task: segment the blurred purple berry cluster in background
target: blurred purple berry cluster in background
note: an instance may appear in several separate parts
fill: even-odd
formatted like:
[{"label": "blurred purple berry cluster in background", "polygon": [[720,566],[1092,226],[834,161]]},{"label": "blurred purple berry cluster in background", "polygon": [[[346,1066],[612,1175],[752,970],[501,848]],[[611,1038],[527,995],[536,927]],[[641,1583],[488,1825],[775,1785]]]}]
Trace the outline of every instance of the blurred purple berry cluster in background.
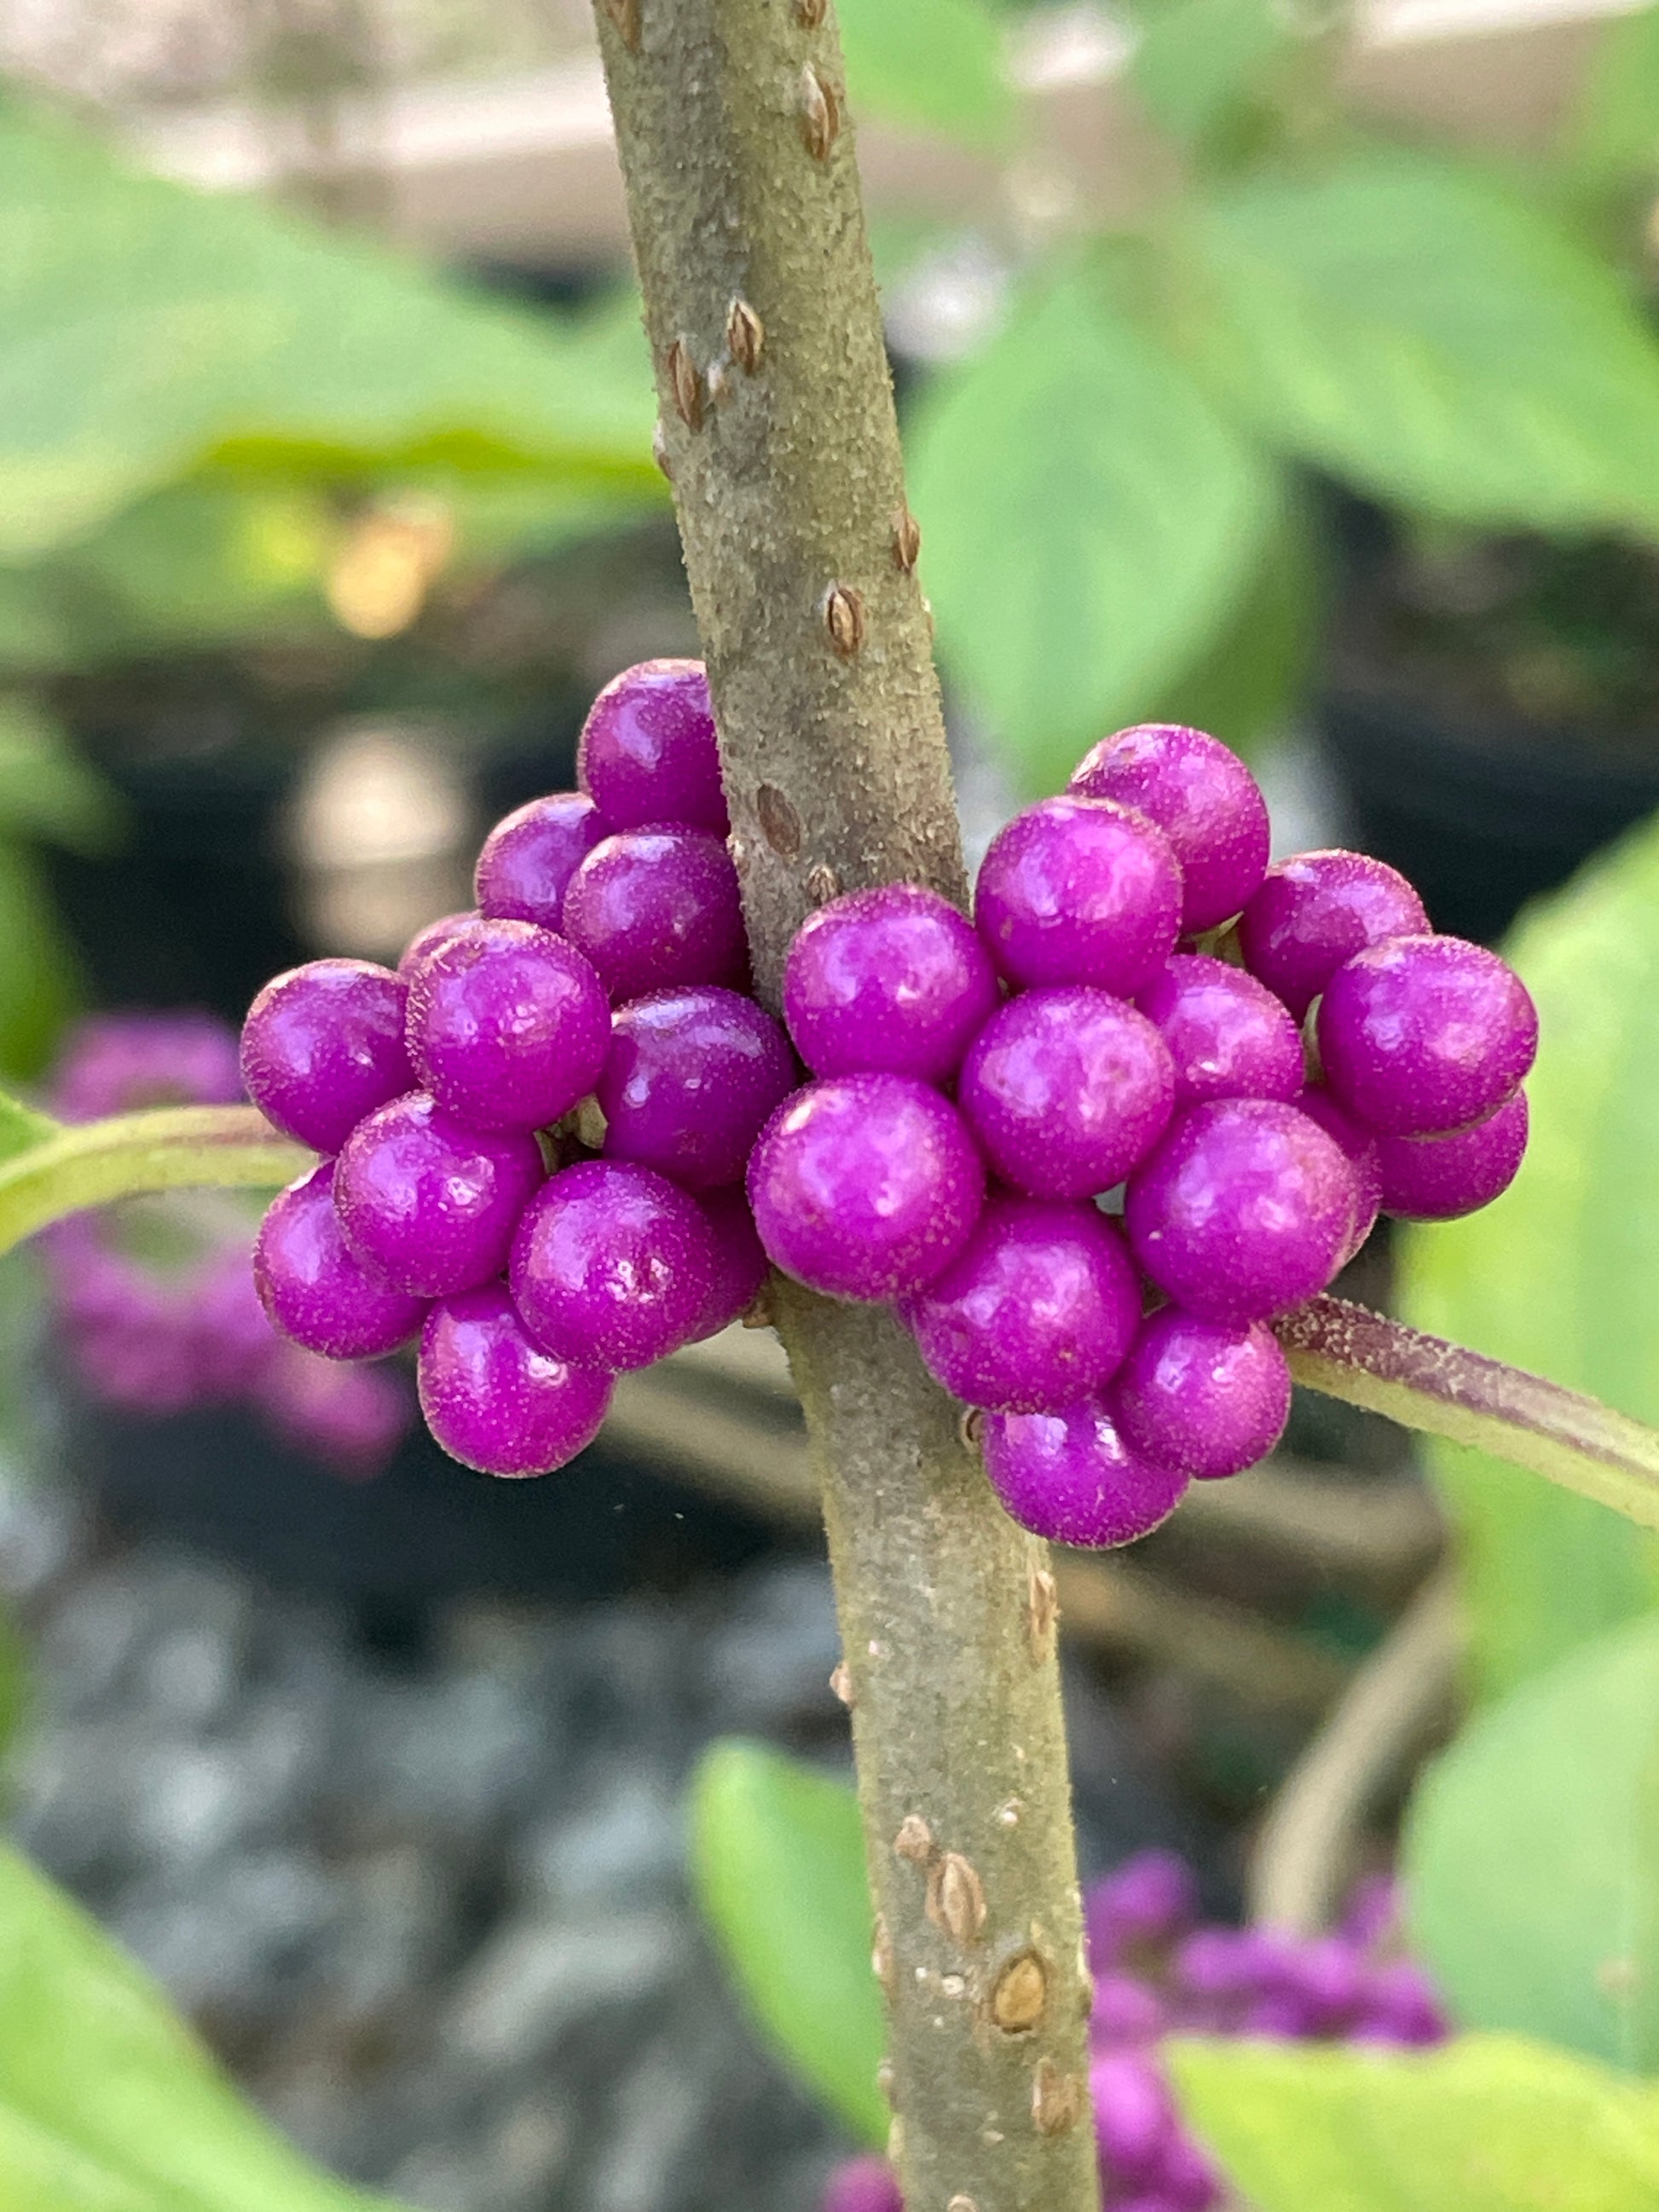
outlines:
[{"label": "blurred purple berry cluster in background", "polygon": [[[381,1367],[343,1368],[287,1340],[274,1330],[256,1295],[252,1267],[253,1223],[239,1200],[223,1193],[189,1193],[139,1200],[54,1223],[39,1238],[58,1336],[74,1375],[91,1398],[131,1414],[161,1416],[202,1405],[240,1405],[258,1413],[279,1437],[352,1479],[381,1470],[414,1418],[411,1395],[403,1377]],[[48,1104],[61,1119],[74,1123],[165,1104],[221,1105],[245,1101],[234,1033],[209,1014],[134,1012],[88,1018],[70,1032],[52,1079]]]},{"label": "blurred purple berry cluster in background", "polygon": [[[1157,2050],[1164,2035],[1253,2036],[1413,2047],[1440,2042],[1449,2030],[1427,1975],[1401,1951],[1395,1885],[1384,1876],[1361,1884],[1336,1929],[1318,1938],[1200,1923],[1195,1881],[1185,1863],[1172,1854],[1150,1850],[1128,1860],[1085,1893],[1085,1923],[1094,1990],[1091,2079],[1105,2212],[1216,2212],[1230,2201],[1224,2180],[1202,2148],[1185,2131]],[[893,2171],[878,2157],[848,2160],[830,2179],[821,2212],[904,2212]]]},{"label": "blurred purple berry cluster in background", "polygon": [[459,1461],[501,1476],[550,1472],[592,1439],[615,1378],[728,1325],[753,1304],[769,1263],[827,1297],[894,1304],[938,1382],[980,1414],[986,1468],[1009,1512],[1039,1534],[1079,1545],[1127,1543],[1164,1518],[1191,1480],[1231,1476],[1271,1450],[1287,1419],[1291,1377],[1268,1322],[1325,1289],[1384,1212],[1449,1218],[1498,1195],[1520,1164],[1536,1023],[1524,988],[1496,955],[1433,933],[1410,885],[1360,854],[1313,853],[1270,868],[1267,807],[1246,766],[1203,732],[1157,724],[1118,732],[1084,760],[1068,792],[1017,816],[987,853],[970,921],[931,890],[903,883],[831,898],[800,929],[785,965],[781,1026],[753,1001],[713,716],[700,664],[657,660],[623,672],[598,698],[580,739],[580,790],[531,802],[495,828],[477,862],[477,908],[423,929],[395,972],[360,961],[315,961],[268,984],[246,1018],[240,1063],[249,1091],[273,1122],[324,1157],[266,1215],[255,1267],[264,1310],[293,1341],[331,1359],[372,1358],[420,1336],[420,1400],[434,1437]]}]

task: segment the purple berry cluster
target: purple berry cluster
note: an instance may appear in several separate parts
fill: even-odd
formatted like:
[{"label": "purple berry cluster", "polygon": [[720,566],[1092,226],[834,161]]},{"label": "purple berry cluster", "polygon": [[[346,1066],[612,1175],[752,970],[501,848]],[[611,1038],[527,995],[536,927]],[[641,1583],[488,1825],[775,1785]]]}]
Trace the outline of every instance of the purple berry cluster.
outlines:
[{"label": "purple berry cluster", "polygon": [[1224,1479],[1259,1461],[1283,1433],[1291,1382],[1270,1321],[1326,1289],[1383,1212],[1411,1219],[1448,1219],[1489,1202],[1512,1180],[1526,1142],[1525,1077],[1536,1051],[1536,1015],[1521,982],[1495,954],[1432,932],[1415,892],[1394,870],[1354,853],[1315,852],[1270,866],[1267,809],[1247,767],[1213,738],[1188,727],[1148,724],[1107,738],[1081,763],[1067,792],[1019,814],[993,842],[978,877],[972,924],[932,892],[904,884],[838,897],[810,917],[789,951],[782,994],[788,1034],[815,1079],[781,1103],[755,1145],[747,1185],[763,1247],[780,1269],[828,1296],[894,1304],[939,1383],[979,1413],[986,1469],[1010,1514],[1041,1535],[1084,1546],[1127,1543],[1161,1522],[1192,1479]]},{"label": "purple berry cluster", "polygon": [[[381,1368],[342,1369],[284,1340],[273,1330],[255,1294],[252,1267],[252,1225],[226,1194],[178,1194],[61,1220],[40,1237],[54,1322],[73,1371],[90,1396],[126,1413],[160,1417],[200,1405],[240,1404],[258,1413],[283,1439],[353,1479],[377,1474],[408,1428],[414,1411],[405,1382]],[[163,1104],[232,1104],[244,1100],[234,1033],[208,1014],[128,1014],[90,1018],[71,1032],[51,1083],[49,1105],[71,1123]]]},{"label": "purple berry cluster", "polygon": [[[1443,2040],[1449,2028],[1427,1975],[1400,1951],[1395,1889],[1386,1878],[1362,1883],[1340,1925],[1328,1936],[1304,1939],[1272,1929],[1200,1924],[1192,1871],[1174,1855],[1151,1850],[1132,1858],[1085,1893],[1085,1929],[1096,1990],[1091,2023],[1091,2080],[1105,2212],[1214,2212],[1231,2201],[1224,2180],[1203,2148],[1185,2131],[1156,2047],[1165,2033],[1259,2037],[1417,2048]],[[830,2179],[821,2212],[905,2212],[896,2179],[884,2160],[870,2156],[847,2161]]]},{"label": "purple berry cluster", "polygon": [[599,696],[580,738],[579,791],[531,801],[495,827],[477,863],[477,909],[430,924],[408,948],[396,972],[361,960],[318,960],[277,977],[256,998],[243,1030],[241,1066],[249,1092],[273,1124],[323,1155],[319,1167],[275,1200],[261,1227],[254,1271],[265,1311],[287,1338],[333,1360],[368,1358],[418,1339],[419,1400],[434,1437],[456,1460],[496,1476],[532,1476],[564,1465],[593,1438],[608,1408],[614,1378],[722,1328],[754,1303],[767,1271],[742,1184],[754,1138],[799,1079],[784,1032],[749,996],[747,953],[708,687],[699,663],[662,660],[629,669]]}]

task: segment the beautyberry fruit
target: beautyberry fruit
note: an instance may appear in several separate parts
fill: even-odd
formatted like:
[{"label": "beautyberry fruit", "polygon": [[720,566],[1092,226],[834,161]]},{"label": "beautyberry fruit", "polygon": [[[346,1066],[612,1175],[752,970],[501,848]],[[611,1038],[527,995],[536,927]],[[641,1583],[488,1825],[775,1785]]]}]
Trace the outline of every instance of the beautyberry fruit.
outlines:
[{"label": "beautyberry fruit", "polygon": [[416,1085],[404,1042],[406,986],[389,970],[366,961],[325,958],[288,971],[264,985],[252,1004],[242,1030],[241,1067],[248,1094],[277,1129],[325,1155],[337,1152],[358,1119]]},{"label": "beautyberry fruit", "polygon": [[384,1356],[411,1340],[427,1311],[425,1300],[391,1288],[373,1276],[345,1244],[333,1199],[334,1163],[326,1161],[275,1198],[264,1215],[254,1249],[254,1279],[262,1304],[274,1328],[302,1347],[331,1358],[354,1359]]},{"label": "beautyberry fruit", "polygon": [[1495,953],[1454,937],[1419,936],[1393,939],[1356,955],[1333,975],[1322,1000],[1316,1027],[1324,1079],[1339,1103],[1373,1129],[1395,1137],[1438,1134],[1465,1128],[1488,1115],[1512,1092],[1533,1066],[1538,1040],[1537,1013],[1521,979]]},{"label": "beautyberry fruit", "polygon": [[975,1031],[995,1010],[1000,996],[994,967],[974,929],[948,902],[919,885],[897,884],[836,897],[806,919],[788,951],[781,992],[786,1024],[802,1060],[818,1076],[885,1071],[941,1084],[954,1075]]},{"label": "beautyberry fruit", "polygon": [[1090,984],[1128,997],[1145,984],[1175,947],[1182,903],[1181,871],[1164,836],[1143,816],[1108,800],[1066,797],[1045,800],[1017,817],[994,837],[980,871],[975,894],[975,924],[1000,972],[1017,986]]},{"label": "beautyberry fruit", "polygon": [[479,854],[473,882],[479,910],[486,918],[522,920],[555,932],[561,930],[563,897],[577,866],[610,829],[590,798],[577,793],[562,793],[532,800],[507,815],[490,831]]},{"label": "beautyberry fruit", "polygon": [[1365,948],[1395,936],[1426,934],[1430,926],[1418,894],[1401,874],[1368,855],[1335,849],[1300,854],[1274,866],[1244,908],[1239,921],[1239,943],[1247,969],[1279,997],[1298,1023],[1341,964]]},{"label": "beautyberry fruit", "polygon": [[610,1052],[595,1092],[607,1124],[603,1150],[605,1158],[635,1161],[668,1176],[688,1189],[704,1189],[741,1182],[755,1139],[769,1116],[795,1086],[796,1066],[781,1030],[752,1000],[718,986],[700,986],[650,994],[620,1008],[614,1019]]},{"label": "beautyberry fruit", "polygon": [[1525,1092],[1519,1089],[1483,1121],[1465,1130],[1437,1137],[1403,1138],[1380,1136],[1376,1141],[1382,1209],[1398,1219],[1438,1222],[1459,1218],[1483,1208],[1507,1189],[1520,1169],[1528,1140],[1528,1113]]},{"label": "beautyberry fruit", "polygon": [[579,781],[611,830],[671,823],[687,823],[724,837],[730,824],[721,783],[715,727],[703,664],[690,659],[656,659],[625,670],[600,692],[586,720],[579,744]]},{"label": "beautyberry fruit", "polygon": [[1136,1004],[1161,1035],[1172,1062],[1176,1109],[1216,1098],[1254,1097],[1294,1102],[1304,1082],[1304,1058],[1298,1028],[1278,998],[1252,976],[1219,959],[1197,955],[1176,955],[1139,993]]},{"label": "beautyberry fruit", "polygon": [[538,1139],[529,1132],[482,1133],[459,1122],[425,1092],[416,1091],[392,1103],[360,1123],[338,1156],[333,1194],[348,1246],[371,1272],[393,1288],[425,1297],[447,1297],[502,1273],[520,1215],[546,1174]]},{"label": "beautyberry fruit", "polygon": [[1083,796],[1111,799],[1139,811],[1161,829],[1182,870],[1183,890],[1181,927],[1184,934],[1204,933],[1237,914],[1261,882],[1270,852],[1270,832],[1267,806],[1250,770],[1227,747],[1202,731],[1182,726],[1148,723],[1125,729],[1102,741],[1085,757],[1071,781],[1070,790]]},{"label": "beautyberry fruit", "polygon": [[610,1048],[610,1009],[599,980],[580,951],[550,932],[519,920],[481,920],[425,959],[410,986],[408,1018],[410,1050],[425,1088],[456,1120],[483,1131],[523,1131],[551,1125],[592,1091]]},{"label": "beautyberry fruit", "polygon": [[1144,1321],[1110,1392],[1121,1432],[1138,1451],[1205,1480],[1232,1476],[1263,1459],[1282,1437],[1291,1407],[1291,1382],[1285,1354],[1271,1332],[1261,1322],[1231,1325],[1206,1321],[1169,1306]]},{"label": "beautyberry fruit", "polygon": [[735,868],[722,841],[708,831],[690,827],[658,825],[631,830],[604,838],[584,860],[571,879],[562,911],[565,934],[587,956],[616,1003],[659,989],[705,984],[740,987],[747,976],[747,950]]},{"label": "beautyberry fruit", "polygon": [[594,1439],[608,1410],[613,1383],[606,1374],[567,1364],[547,1352],[526,1332],[505,1286],[493,1282],[459,1294],[433,1307],[423,1329],[417,1370],[421,1407],[434,1439],[453,1457],[479,1473],[512,1478],[542,1475],[565,1465]]},{"label": "beautyberry fruit", "polygon": [[694,1199],[653,1170],[630,1164],[599,1161],[574,1164],[546,1182],[525,1212],[511,1257],[509,1278],[514,1301],[532,1338],[561,1360],[617,1372],[645,1368],[688,1340],[711,1304],[716,1265],[710,1225]]},{"label": "beautyberry fruit", "polygon": [[1081,1547],[1103,1548],[1133,1542],[1167,1519],[1188,1486],[1186,1474],[1142,1457],[1122,1437],[1103,1399],[1093,1398],[1059,1413],[985,1414],[981,1438],[986,1472],[1010,1516],[1038,1536]]}]

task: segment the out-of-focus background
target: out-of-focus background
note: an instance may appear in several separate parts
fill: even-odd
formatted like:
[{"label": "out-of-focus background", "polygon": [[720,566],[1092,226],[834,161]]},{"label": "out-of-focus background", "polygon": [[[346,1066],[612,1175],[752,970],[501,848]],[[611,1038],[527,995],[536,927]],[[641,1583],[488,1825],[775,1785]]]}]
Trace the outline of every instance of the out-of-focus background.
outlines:
[{"label": "out-of-focus background", "polygon": [[[1637,828],[1659,804],[1659,18],[1600,0],[1149,1],[1143,12],[976,0],[841,0],[848,70],[970,851],[1110,727],[1156,714],[1202,723],[1248,754],[1270,795],[1280,848],[1362,843],[1414,878],[1437,927],[1496,942],[1532,900],[1522,957],[1547,1012],[1535,1165],[1482,1228],[1373,1242],[1345,1287],[1659,1415],[1651,1311],[1659,1194],[1643,1138],[1656,871]],[[77,1049],[117,1081],[134,1031],[72,1030],[83,1014],[190,1008],[234,1024],[265,976],[320,951],[391,958],[422,923],[465,903],[482,831],[508,806],[574,781],[574,739],[594,690],[630,661],[695,650],[629,273],[620,186],[585,0],[0,0],[0,1077],[27,1089]],[[13,1642],[12,1834],[157,1975],[258,2102],[318,2160],[432,2212],[805,2212],[843,2142],[738,2008],[690,1899],[684,1791],[702,1748],[737,1732],[846,1768],[833,1617],[799,1422],[771,1336],[736,1332],[623,1385],[607,1431],[571,1470],[539,1485],[493,1485],[453,1466],[406,1422],[406,1384],[344,1406],[295,1375],[264,1404],[192,1404],[161,1349],[110,1372],[85,1285],[111,1256],[165,1274],[169,1250],[246,1229],[154,1212],[102,1248],[26,1255],[3,1272],[0,1565]],[[1128,1559],[1064,1564],[1066,1671],[1085,1871],[1153,1844],[1187,1853],[1219,1916],[1268,1885],[1326,1902],[1389,1856],[1410,1772],[1449,1729],[1461,1677],[1441,1573],[1449,1507],[1461,1536],[1468,1698],[1495,1694],[1650,1603],[1651,1562],[1622,1524],[1489,1469],[1431,1485],[1399,1431],[1309,1400],[1273,1462],[1198,1495]],[[1585,890],[1559,887],[1628,831]]]}]

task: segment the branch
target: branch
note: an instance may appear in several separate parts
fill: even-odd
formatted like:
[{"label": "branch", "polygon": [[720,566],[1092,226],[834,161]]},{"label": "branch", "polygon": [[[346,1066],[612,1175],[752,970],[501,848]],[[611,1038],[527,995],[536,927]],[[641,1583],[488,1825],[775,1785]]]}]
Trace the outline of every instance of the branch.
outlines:
[{"label": "branch", "polygon": [[[962,901],[966,891],[937,688],[844,96],[837,31],[823,0],[599,0],[597,9],[661,405],[661,437],[714,696],[758,989],[773,1005],[787,942],[811,907],[842,889],[909,878]],[[959,1410],[927,1379],[908,1338],[886,1310],[834,1306],[780,1281],[774,1304],[809,1425],[835,1571],[890,2033],[896,2155],[910,2205],[994,2212],[1095,2212],[1099,2188],[1088,2102],[1080,1921],[1055,1653],[1054,1587],[1043,1550],[1003,1516],[959,1431]]]},{"label": "branch", "polygon": [[1331,1297],[1322,1296],[1274,1324],[1297,1382],[1411,1427],[1499,1457],[1613,1510],[1649,1528],[1659,1528],[1659,1431],[1580,1394]]}]

